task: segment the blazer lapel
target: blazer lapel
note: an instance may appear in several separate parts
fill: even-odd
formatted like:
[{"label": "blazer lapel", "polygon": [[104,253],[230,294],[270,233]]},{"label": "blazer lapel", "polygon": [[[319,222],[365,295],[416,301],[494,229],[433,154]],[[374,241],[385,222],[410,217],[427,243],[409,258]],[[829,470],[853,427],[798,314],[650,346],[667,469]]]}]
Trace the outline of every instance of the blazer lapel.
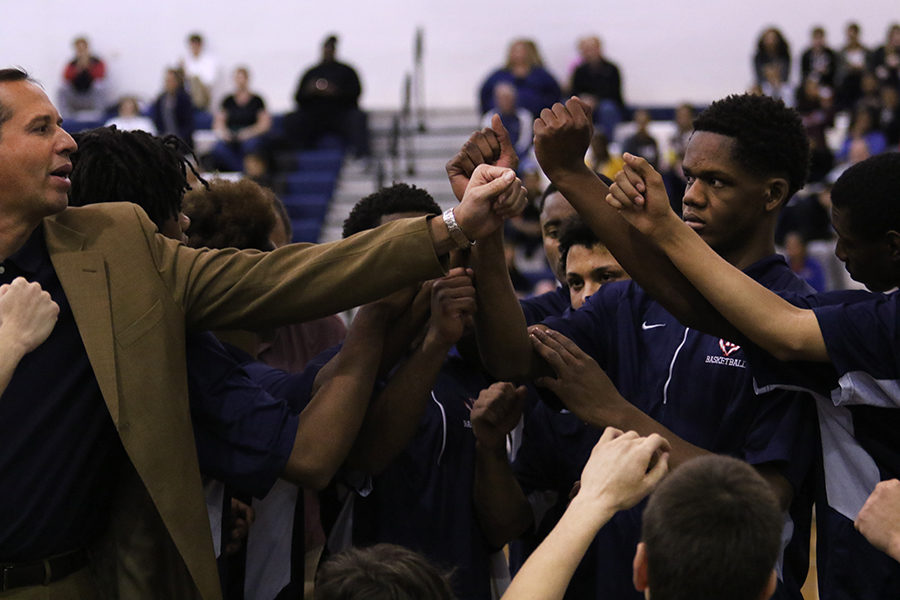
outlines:
[{"label": "blazer lapel", "polygon": [[118,384],[115,360],[115,351],[108,284],[104,260],[100,253],[82,250],[84,243],[84,235],[60,224],[52,219],[44,219],[46,245],[54,267],[71,307],[91,365],[114,423],[118,426],[119,416]]}]

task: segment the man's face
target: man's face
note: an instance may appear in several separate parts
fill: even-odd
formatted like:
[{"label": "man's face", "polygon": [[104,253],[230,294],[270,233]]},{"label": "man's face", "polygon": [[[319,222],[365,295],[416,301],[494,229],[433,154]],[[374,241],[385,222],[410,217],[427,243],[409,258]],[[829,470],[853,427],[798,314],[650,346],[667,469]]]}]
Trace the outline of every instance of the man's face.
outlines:
[{"label": "man's face", "polygon": [[629,279],[628,275],[606,248],[602,246],[594,246],[589,248],[582,245],[573,245],[569,250],[566,256],[565,275],[569,289],[571,306],[573,310],[577,310],[586,302],[587,298],[596,292],[602,285],[614,281]]},{"label": "man's face", "polygon": [[543,209],[539,217],[543,244],[548,263],[559,281],[565,283],[565,274],[561,269],[559,263],[559,234],[562,223],[567,219],[577,215],[576,211],[560,193],[556,192],[546,198]]},{"label": "man's face", "polygon": [[0,103],[11,112],[12,117],[0,126],[0,211],[6,217],[14,216],[19,219],[36,223],[43,217],[65,210],[70,186],[69,175],[72,169],[70,155],[76,148],[74,140],[61,126],[62,120],[58,112],[46,95],[37,85],[26,81],[0,83]]},{"label": "man's face", "polygon": [[754,242],[760,242],[759,236],[770,236],[771,232],[764,224],[765,206],[769,196],[769,182],[751,174],[733,159],[734,138],[705,131],[696,131],[692,135],[686,149],[682,165],[688,183],[683,200],[683,220],[700,235],[703,240],[727,260],[733,263],[739,259],[741,252]]},{"label": "man's face", "polygon": [[883,237],[862,236],[852,230],[849,212],[846,208],[842,209],[832,206],[832,225],[838,237],[834,255],[841,261],[852,279],[863,284],[869,289],[878,293],[889,290],[898,285],[889,259],[890,251]]}]

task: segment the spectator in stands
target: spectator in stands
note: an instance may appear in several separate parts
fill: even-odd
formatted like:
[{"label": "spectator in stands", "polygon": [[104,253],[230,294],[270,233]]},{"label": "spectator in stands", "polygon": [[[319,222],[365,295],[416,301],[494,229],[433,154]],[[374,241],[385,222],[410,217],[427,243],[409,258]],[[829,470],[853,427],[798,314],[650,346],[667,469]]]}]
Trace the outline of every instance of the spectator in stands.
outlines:
[{"label": "spectator in stands", "polygon": [[787,107],[793,107],[796,97],[796,93],[794,88],[789,81],[782,79],[779,65],[774,62],[770,62],[762,66],[763,81],[758,86],[760,93],[783,102]]},{"label": "spectator in stands", "polygon": [[602,129],[597,129],[592,136],[588,153],[586,155],[585,161],[594,172],[611,179],[615,176],[624,164],[620,153],[613,153],[610,149],[609,139]]},{"label": "spectator in stands", "polygon": [[170,68],[165,71],[164,88],[152,106],[150,111],[158,133],[162,135],[172,134],[177,136],[193,149],[194,117],[194,107],[184,85],[183,73],[179,69]]},{"label": "spectator in stands", "polygon": [[834,126],[834,106],[833,97],[830,89],[821,85],[812,76],[803,81],[803,85],[797,90],[795,107],[800,115],[810,141],[811,160],[809,181],[814,182],[821,181],[833,166],[834,158],[831,150],[827,143],[826,131]]},{"label": "spectator in stands", "polygon": [[837,63],[837,54],[827,45],[825,31],[821,26],[817,26],[812,29],[811,36],[811,45],[801,54],[801,81],[812,78],[821,86],[833,88]]},{"label": "spectator in stands", "polygon": [[836,105],[839,110],[851,109],[856,103],[861,94],[861,84],[863,73],[867,71],[869,60],[869,50],[860,42],[860,28],[858,23],[852,22],[846,26],[846,38],[845,45],[841,48],[838,58],[838,68],[836,74]]},{"label": "spectator in stands", "polygon": [[213,128],[218,140],[212,151],[211,166],[218,170],[237,172],[242,170],[244,157],[247,153],[254,153],[261,149],[264,135],[269,131],[272,122],[264,101],[260,96],[251,92],[249,88],[249,73],[247,67],[237,67],[234,72],[235,91],[224,99],[214,118]]},{"label": "spectator in stands", "polygon": [[623,152],[627,152],[643,157],[658,168],[659,165],[659,148],[658,143],[654,137],[649,133],[649,126],[651,121],[651,117],[649,111],[645,109],[639,109],[634,112],[633,119],[637,127],[635,133],[628,137],[623,144]]},{"label": "spectator in stands", "polygon": [[792,271],[809,284],[817,292],[825,291],[825,273],[819,261],[809,255],[807,251],[807,242],[801,233],[797,231],[787,232],[784,241],[784,254]]},{"label": "spectator in stands", "polygon": [[608,139],[614,139],[616,125],[624,118],[625,108],[621,87],[621,76],[617,65],[607,60],[603,54],[601,41],[597,36],[582,39],[579,46],[583,61],[574,71],[571,83],[571,94],[579,96],[594,107],[593,120],[605,133]]},{"label": "spectator in stands", "polygon": [[363,548],[351,548],[338,553],[325,562],[316,577],[314,600],[456,600],[449,582],[450,576],[441,572],[423,556],[404,547],[385,543]]},{"label": "spectator in stands", "polygon": [[337,134],[358,158],[370,156],[367,114],[358,107],[361,88],[359,77],[354,68],[337,60],[336,53],[338,38],[330,34],[323,43],[321,61],[306,71],[300,79],[294,96],[298,109],[285,116],[284,128],[288,146],[307,148],[314,147],[323,134]]},{"label": "spectator in stands", "polygon": [[871,56],[871,69],[879,80],[882,85],[889,85],[893,87],[900,87],[900,23],[894,23],[890,25],[887,34],[885,44],[876,49]]},{"label": "spectator in stands", "polygon": [[503,82],[512,84],[518,92],[518,104],[529,111],[535,118],[543,108],[549,107],[561,97],[561,89],[553,75],[543,67],[543,62],[535,43],[528,39],[517,39],[510,44],[506,64],[492,73],[481,86],[480,97],[482,115],[495,107],[494,89],[497,84]]},{"label": "spectator in stands", "polygon": [[512,83],[500,82],[494,86],[494,108],[485,113],[482,119],[482,127],[490,127],[493,114],[499,114],[502,122],[508,133],[517,153],[521,159],[526,155],[531,147],[533,136],[532,123],[534,119],[533,115],[527,110],[518,105],[516,88]]},{"label": "spectator in stands", "polygon": [[864,142],[869,156],[873,156],[884,152],[887,148],[887,141],[883,132],[877,128],[877,113],[870,108],[860,107],[854,113],[847,135],[835,157],[840,162],[848,161],[852,143],[860,141]]},{"label": "spectator in stands", "polygon": [[105,63],[99,58],[91,54],[87,37],[80,36],[73,41],[75,56],[67,65],[64,71],[64,83],[59,93],[60,112],[65,116],[70,116],[82,111],[98,112],[104,109],[105,96],[104,81],[106,73]]},{"label": "spectator in stands", "polygon": [[667,190],[669,191],[673,209],[676,213],[681,214],[681,204],[680,199],[684,194],[686,180],[681,165],[688,142],[693,131],[693,120],[696,114],[693,106],[688,103],[682,103],[675,108],[675,122],[676,130],[669,139],[669,146],[665,161],[666,167],[664,174]]},{"label": "spectator in stands", "polygon": [[117,105],[117,115],[106,121],[105,126],[114,126],[121,130],[129,131],[140,130],[145,131],[153,135],[157,133],[153,120],[141,113],[137,98],[133,96],[124,96],[119,101]]},{"label": "spectator in stands", "polygon": [[885,135],[889,149],[897,150],[900,142],[900,89],[890,86],[883,86],[881,90],[881,110],[879,118],[880,128]]},{"label": "spectator in stands", "polygon": [[788,43],[779,29],[770,26],[760,35],[753,61],[754,70],[757,84],[761,85],[767,80],[765,68],[768,64],[773,66],[776,80],[780,82],[787,82],[790,77],[791,57]]},{"label": "spectator in stands", "polygon": [[219,76],[219,64],[217,59],[206,47],[205,40],[201,34],[196,32],[189,35],[187,42],[189,52],[180,59],[179,66],[184,75],[186,86],[193,104],[197,109],[206,110],[210,107],[213,92]]}]

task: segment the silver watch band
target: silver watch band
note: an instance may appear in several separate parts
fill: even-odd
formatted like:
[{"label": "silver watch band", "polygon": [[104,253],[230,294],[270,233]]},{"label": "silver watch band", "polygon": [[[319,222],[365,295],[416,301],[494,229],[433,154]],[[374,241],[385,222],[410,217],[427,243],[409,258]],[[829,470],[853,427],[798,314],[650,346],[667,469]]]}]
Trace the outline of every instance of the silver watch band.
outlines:
[{"label": "silver watch band", "polygon": [[459,249],[468,249],[475,243],[468,239],[468,238],[459,226],[456,220],[452,208],[445,210],[442,214],[442,218],[448,229],[451,240],[452,239]]}]

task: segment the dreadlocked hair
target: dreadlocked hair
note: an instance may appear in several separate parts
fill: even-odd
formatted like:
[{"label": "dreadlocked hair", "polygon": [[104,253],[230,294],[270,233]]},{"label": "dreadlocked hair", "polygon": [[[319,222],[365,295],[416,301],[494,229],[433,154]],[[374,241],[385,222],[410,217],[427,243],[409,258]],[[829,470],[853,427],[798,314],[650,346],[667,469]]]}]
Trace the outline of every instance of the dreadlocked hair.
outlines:
[{"label": "dreadlocked hair", "polygon": [[209,185],[200,176],[188,158],[196,158],[188,145],[176,136],[157,137],[143,131],[123,131],[111,126],[87,130],[73,135],[79,148],[72,155],[73,171],[71,175],[70,205],[75,206],[108,202],[128,201],[140,205],[157,227],[165,220],[178,217],[184,193],[192,188],[188,181],[188,169],[205,188]]}]

